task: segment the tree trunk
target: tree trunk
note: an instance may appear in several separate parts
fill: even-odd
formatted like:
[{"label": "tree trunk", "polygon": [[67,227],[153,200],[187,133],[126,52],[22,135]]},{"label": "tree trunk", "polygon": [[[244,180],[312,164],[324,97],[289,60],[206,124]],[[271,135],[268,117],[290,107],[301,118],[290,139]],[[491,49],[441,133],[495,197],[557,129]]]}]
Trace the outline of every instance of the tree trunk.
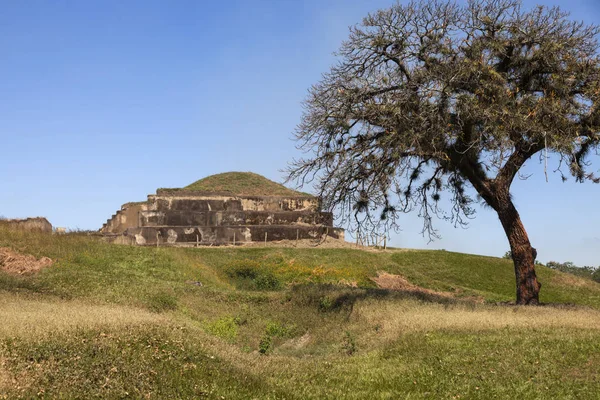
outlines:
[{"label": "tree trunk", "polygon": [[536,275],[534,265],[537,254],[537,251],[532,247],[525,229],[519,215],[510,198],[507,199],[496,210],[506,234],[510,245],[512,257],[515,269],[516,281],[516,304],[521,305],[535,305],[539,304],[539,292],[541,285],[538,281]]}]

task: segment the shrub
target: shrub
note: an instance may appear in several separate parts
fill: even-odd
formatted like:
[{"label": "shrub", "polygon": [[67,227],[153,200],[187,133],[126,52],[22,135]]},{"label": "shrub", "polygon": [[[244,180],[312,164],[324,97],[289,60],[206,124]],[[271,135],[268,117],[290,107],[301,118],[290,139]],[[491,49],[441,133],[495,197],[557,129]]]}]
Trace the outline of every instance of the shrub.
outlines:
[{"label": "shrub", "polygon": [[206,324],[205,329],[208,332],[218,337],[231,342],[235,340],[238,334],[238,327],[240,323],[239,319],[230,316],[226,316],[219,319],[210,323]]},{"label": "shrub", "polygon": [[319,299],[319,311],[324,312],[326,312],[332,309],[334,305],[334,302],[332,298],[328,296],[324,296]]},{"label": "shrub", "polygon": [[225,272],[229,277],[233,279],[237,287],[241,289],[252,290],[275,290],[280,289],[282,285],[280,280],[270,271],[261,266],[261,264],[253,260],[243,260],[234,263],[227,268]]},{"label": "shrub", "polygon": [[263,335],[260,340],[258,350],[262,354],[266,354],[272,349],[273,343],[275,338],[281,338],[292,337],[295,331],[295,325],[286,325],[276,322],[271,321],[267,323],[267,324]]},{"label": "shrub", "polygon": [[281,287],[281,283],[275,275],[269,272],[265,272],[260,274],[253,280],[255,285],[258,290],[276,290]]},{"label": "shrub", "polygon": [[347,355],[353,355],[357,350],[356,341],[353,335],[348,331],[346,331],[344,337],[342,344],[342,348]]},{"label": "shrub", "polygon": [[267,354],[267,352],[271,349],[272,343],[272,337],[266,334],[261,337],[259,344],[259,349],[258,349],[261,354]]},{"label": "shrub", "polygon": [[286,325],[271,321],[266,324],[265,333],[273,337],[278,337],[282,338],[289,337],[293,336],[295,329],[295,325]]}]

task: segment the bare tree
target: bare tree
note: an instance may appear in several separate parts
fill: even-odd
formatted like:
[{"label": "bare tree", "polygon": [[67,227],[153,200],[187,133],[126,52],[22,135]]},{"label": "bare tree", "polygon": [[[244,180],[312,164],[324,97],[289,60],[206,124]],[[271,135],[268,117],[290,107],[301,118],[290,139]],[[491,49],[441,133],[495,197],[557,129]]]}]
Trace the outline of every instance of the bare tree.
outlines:
[{"label": "bare tree", "polygon": [[[564,180],[569,173],[578,181],[600,181],[589,169],[589,157],[597,152],[600,141],[600,62],[597,39],[599,27],[569,20],[569,15],[557,8],[540,7],[523,11],[519,0],[472,0],[465,6],[439,1],[424,1],[395,6],[368,15],[361,24],[351,28],[349,36],[337,54],[339,61],[310,91],[296,135],[300,147],[311,155],[294,161],[289,168],[289,179],[304,183],[314,180],[326,207],[343,211],[346,217],[363,215],[361,222],[374,223],[374,211],[381,212],[377,217],[393,225],[400,213],[417,209],[424,220],[424,231],[434,238],[438,234],[432,226],[432,217],[439,216],[460,225],[474,214],[473,203],[478,200],[496,211],[509,241],[515,267],[517,304],[538,304],[540,286],[534,268],[536,254],[511,198],[510,187],[523,165],[536,154],[556,153],[561,161],[557,171]],[[439,200],[443,190],[450,193],[450,206],[447,210]],[[469,185],[477,192],[476,198],[469,197]]]}]

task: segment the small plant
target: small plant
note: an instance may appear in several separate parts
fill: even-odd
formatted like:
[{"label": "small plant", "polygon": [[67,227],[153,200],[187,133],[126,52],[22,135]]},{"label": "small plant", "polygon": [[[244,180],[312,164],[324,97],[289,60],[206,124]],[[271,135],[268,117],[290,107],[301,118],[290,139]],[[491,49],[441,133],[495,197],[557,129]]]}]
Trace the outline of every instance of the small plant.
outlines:
[{"label": "small plant", "polygon": [[210,333],[218,337],[228,341],[233,342],[236,338],[238,334],[238,328],[240,324],[240,320],[238,318],[227,316],[228,317],[223,317],[213,322],[209,323],[205,326],[205,330]]},{"label": "small plant", "polygon": [[281,323],[271,321],[267,323],[267,324],[263,335],[260,340],[258,349],[261,354],[267,354],[271,350],[275,338],[284,338],[293,336],[296,327],[293,325],[290,326],[281,324]]},{"label": "small plant", "polygon": [[271,349],[272,343],[273,340],[271,336],[267,334],[266,334],[261,337],[259,344],[259,349],[258,349],[261,354],[267,354],[267,352]]},{"label": "small plant", "polygon": [[238,288],[249,290],[278,290],[281,286],[281,282],[272,272],[266,269],[259,263],[253,260],[243,260],[233,264],[226,269],[226,272],[228,276],[234,279]]},{"label": "small plant", "polygon": [[333,308],[334,302],[332,298],[328,296],[324,296],[319,299],[319,309],[321,312],[325,312],[329,311]]},{"label": "small plant", "polygon": [[276,290],[281,287],[281,283],[275,275],[269,272],[263,273],[258,275],[254,280],[257,289],[262,290]]},{"label": "small plant", "polygon": [[265,333],[273,337],[278,337],[283,338],[292,336],[295,329],[295,325],[285,325],[275,322],[268,322],[265,331]]},{"label": "small plant", "polygon": [[353,334],[352,335],[350,331],[345,331],[344,339],[343,340],[342,344],[342,348],[346,354],[350,356],[354,354],[357,350],[356,341]]}]

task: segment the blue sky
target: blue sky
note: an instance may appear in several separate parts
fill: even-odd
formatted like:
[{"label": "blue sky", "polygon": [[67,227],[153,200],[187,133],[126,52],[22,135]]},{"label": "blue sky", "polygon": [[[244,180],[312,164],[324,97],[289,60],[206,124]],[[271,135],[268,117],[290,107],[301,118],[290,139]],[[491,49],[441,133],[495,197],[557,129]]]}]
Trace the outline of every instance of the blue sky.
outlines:
[{"label": "blue sky", "polygon": [[[299,155],[290,136],[301,117],[301,104],[307,90],[336,59],[332,55],[353,25],[368,12],[391,5],[390,1],[327,0],[293,1],[15,1],[3,1],[0,10],[0,183],[0,215],[11,218],[43,215],[56,226],[95,230],[125,202],[142,200],[159,187],[181,187],[210,174],[235,170],[256,172],[276,181],[282,181],[281,171],[292,158]],[[534,177],[513,185],[515,202],[541,260],[573,261],[580,265],[600,265],[600,213],[598,209],[600,185],[563,183],[553,175],[546,184],[541,167],[534,162],[526,168]],[[501,256],[509,247],[496,215],[488,209],[481,209],[468,229],[457,229],[441,221],[437,224],[443,239],[430,243],[420,235],[421,222],[415,214],[402,216],[403,231],[392,237],[391,245],[402,247],[431,248]],[[576,1],[544,1],[544,5],[558,5],[572,13],[573,18],[600,24],[600,5],[594,0]],[[526,7],[540,2],[525,1]]]}]

